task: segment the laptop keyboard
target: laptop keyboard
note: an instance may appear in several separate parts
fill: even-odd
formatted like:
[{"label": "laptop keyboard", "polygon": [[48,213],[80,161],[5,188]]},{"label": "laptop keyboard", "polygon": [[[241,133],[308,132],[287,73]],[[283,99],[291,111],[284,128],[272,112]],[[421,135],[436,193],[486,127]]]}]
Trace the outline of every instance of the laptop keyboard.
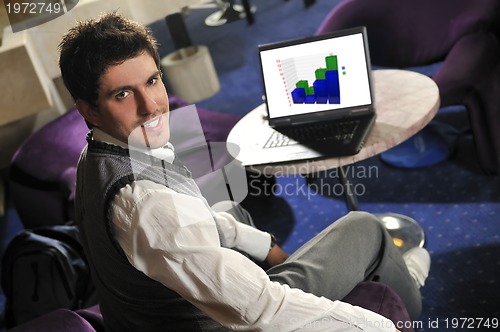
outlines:
[{"label": "laptop keyboard", "polygon": [[325,123],[320,123],[313,125],[290,128],[287,129],[286,135],[277,131],[274,132],[265,144],[264,148],[287,146],[299,143],[298,142],[309,143],[330,141],[347,142],[351,140],[360,124],[360,120],[347,120],[345,121],[341,121]]},{"label": "laptop keyboard", "polygon": [[285,135],[280,132],[276,131],[274,131],[264,146],[264,148],[280,147],[285,146],[293,145],[294,144],[298,144],[298,142]]}]

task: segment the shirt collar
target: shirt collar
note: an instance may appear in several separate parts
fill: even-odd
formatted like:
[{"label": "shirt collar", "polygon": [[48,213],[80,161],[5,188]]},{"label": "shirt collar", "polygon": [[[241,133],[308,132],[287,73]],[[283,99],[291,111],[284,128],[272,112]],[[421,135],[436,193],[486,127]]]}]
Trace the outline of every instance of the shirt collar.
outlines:
[{"label": "shirt collar", "polygon": [[141,149],[129,146],[128,144],[124,143],[108,134],[100,129],[94,127],[92,130],[92,136],[94,140],[109,144],[118,146],[125,149],[133,149],[166,161],[172,163],[175,157],[173,145],[169,142],[162,147],[153,149]]}]

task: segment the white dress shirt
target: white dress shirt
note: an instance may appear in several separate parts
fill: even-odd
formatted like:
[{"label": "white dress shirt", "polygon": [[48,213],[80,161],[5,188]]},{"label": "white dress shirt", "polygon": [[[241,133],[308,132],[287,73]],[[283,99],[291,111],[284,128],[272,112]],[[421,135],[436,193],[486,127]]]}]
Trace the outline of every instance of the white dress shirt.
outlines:
[{"label": "white dress shirt", "polygon": [[[255,259],[263,261],[269,252],[270,235],[237,221],[232,215],[224,212],[215,213],[218,228],[213,221],[213,214],[201,199],[178,193],[162,185],[146,180],[141,180],[126,186],[119,191],[113,202],[113,223],[117,239],[131,264],[144,273],[177,293],[224,326],[234,330],[257,331],[385,331],[395,331],[394,324],[389,320],[373,312],[339,301],[334,301],[313,295],[270,280],[268,275],[252,261],[231,248],[245,252]],[[94,139],[125,147],[124,145],[98,129],[94,129]],[[169,148],[149,153],[171,162],[173,158],[173,151]],[[228,248],[221,247],[221,235],[223,240]]]}]

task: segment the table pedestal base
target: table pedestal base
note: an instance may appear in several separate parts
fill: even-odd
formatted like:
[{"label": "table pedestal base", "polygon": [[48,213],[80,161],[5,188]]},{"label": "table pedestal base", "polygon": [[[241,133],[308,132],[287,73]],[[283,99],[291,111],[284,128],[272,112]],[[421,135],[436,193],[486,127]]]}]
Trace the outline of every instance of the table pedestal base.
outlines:
[{"label": "table pedestal base", "polygon": [[393,213],[385,213],[381,214],[375,214],[375,215],[385,227],[392,238],[394,243],[403,253],[412,248],[417,247],[423,247],[425,240],[425,235],[421,226],[413,219],[405,215]]},{"label": "table pedestal base", "polygon": [[[413,219],[405,215],[393,213],[384,213],[380,214],[375,214],[387,230],[393,239],[394,243],[403,253],[414,247],[423,247],[425,240],[425,235],[421,226]],[[347,207],[349,211],[359,211],[359,206],[358,200],[352,189],[353,187],[346,168],[341,166],[339,174],[339,179],[344,188],[344,194]]]}]

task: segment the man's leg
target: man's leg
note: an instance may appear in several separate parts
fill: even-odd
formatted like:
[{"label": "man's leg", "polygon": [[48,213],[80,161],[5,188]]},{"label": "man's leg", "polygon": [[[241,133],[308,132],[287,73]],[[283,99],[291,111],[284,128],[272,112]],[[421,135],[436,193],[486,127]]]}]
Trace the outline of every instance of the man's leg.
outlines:
[{"label": "man's leg", "polygon": [[[333,223],[319,234],[306,243],[288,258],[284,263],[267,270],[270,279],[319,296],[323,296],[332,300],[341,300],[357,285],[363,281],[380,281],[391,287],[403,300],[412,319],[417,319],[421,311],[421,296],[420,291],[411,277],[400,253],[393,243],[390,236],[375,216],[362,212],[352,212]],[[214,206],[215,210],[230,212],[238,221],[255,227],[250,214],[239,205],[229,201],[224,201]]]},{"label": "man's leg", "polygon": [[287,261],[267,271],[271,279],[332,300],[341,300],[360,282],[373,280],[382,282],[388,285],[397,292],[404,302],[412,319],[417,319],[421,311],[421,296],[418,288],[409,273],[405,263],[399,251],[394,245],[391,238],[377,219],[371,214],[360,212],[351,212],[346,216],[336,221],[292,254]]}]

